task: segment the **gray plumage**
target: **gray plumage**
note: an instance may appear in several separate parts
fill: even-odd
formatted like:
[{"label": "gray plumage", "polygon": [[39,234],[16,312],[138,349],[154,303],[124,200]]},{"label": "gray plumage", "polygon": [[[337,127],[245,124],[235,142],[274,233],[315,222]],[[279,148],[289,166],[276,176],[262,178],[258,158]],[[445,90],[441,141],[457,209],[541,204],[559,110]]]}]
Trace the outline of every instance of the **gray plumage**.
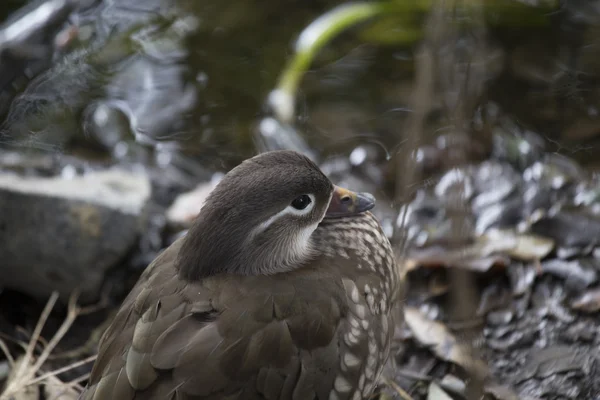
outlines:
[{"label": "gray plumage", "polygon": [[[400,322],[400,274],[389,243],[375,217],[366,210],[372,206],[371,198],[334,187],[311,160],[294,152],[281,151],[265,153],[246,161],[226,175],[208,199],[193,228],[158,257],[143,273],[100,342],[99,353],[83,398],[88,400],[175,399],[287,400],[366,399],[372,394],[388,356],[395,325]],[[302,210],[290,209],[290,201],[309,193],[314,204]],[[289,257],[289,251],[306,251],[301,257]]]}]

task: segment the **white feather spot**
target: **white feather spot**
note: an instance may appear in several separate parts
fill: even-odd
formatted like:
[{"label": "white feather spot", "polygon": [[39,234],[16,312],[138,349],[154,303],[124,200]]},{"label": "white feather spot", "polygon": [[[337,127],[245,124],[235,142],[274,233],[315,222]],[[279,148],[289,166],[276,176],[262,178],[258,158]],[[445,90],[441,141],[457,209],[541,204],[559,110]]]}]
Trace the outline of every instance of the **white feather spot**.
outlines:
[{"label": "white feather spot", "polygon": [[334,387],[336,391],[341,392],[348,392],[352,389],[351,385],[345,378],[341,376],[337,376],[334,382]]},{"label": "white feather spot", "polygon": [[360,359],[353,354],[348,352],[346,352],[343,357],[344,364],[349,367],[354,367],[359,365],[360,363]]},{"label": "white feather spot", "polygon": [[377,350],[377,347],[375,341],[369,340],[368,345],[368,349],[371,355],[372,355],[376,354]]},{"label": "white feather spot", "polygon": [[358,303],[359,301],[359,293],[357,288],[354,284],[351,290],[351,298],[354,303]]},{"label": "white feather spot", "polygon": [[355,313],[358,317],[360,319],[364,319],[366,316],[366,307],[358,303],[354,309]]},{"label": "white feather spot", "polygon": [[358,344],[358,342],[359,342],[357,337],[351,333],[348,333],[345,337],[346,340],[348,345],[351,346]]}]

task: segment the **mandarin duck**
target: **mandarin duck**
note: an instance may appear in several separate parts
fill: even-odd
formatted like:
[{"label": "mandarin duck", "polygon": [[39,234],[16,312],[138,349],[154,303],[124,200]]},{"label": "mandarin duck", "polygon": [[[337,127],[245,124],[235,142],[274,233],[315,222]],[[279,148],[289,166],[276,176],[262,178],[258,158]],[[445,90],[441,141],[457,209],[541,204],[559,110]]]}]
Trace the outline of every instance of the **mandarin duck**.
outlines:
[{"label": "mandarin duck", "polygon": [[88,384],[80,398],[87,400],[175,399],[282,400],[294,399],[307,400],[367,399],[373,394],[389,354],[394,328],[401,320],[401,276],[390,244],[376,218],[369,212],[376,202],[370,194],[352,192],[334,185],[310,159],[294,151],[271,151],[248,159],[230,171],[209,195],[189,231],[160,254],[144,271],[101,339],[98,353]]}]

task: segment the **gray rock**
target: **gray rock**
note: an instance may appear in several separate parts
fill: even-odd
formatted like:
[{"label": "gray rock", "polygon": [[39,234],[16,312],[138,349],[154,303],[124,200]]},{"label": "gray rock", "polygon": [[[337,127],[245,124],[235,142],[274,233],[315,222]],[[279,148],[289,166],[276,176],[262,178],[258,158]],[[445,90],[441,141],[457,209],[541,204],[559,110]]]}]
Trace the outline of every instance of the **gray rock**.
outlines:
[{"label": "gray rock", "polygon": [[224,175],[222,174],[214,174],[211,181],[199,184],[196,188],[188,192],[180,194],[166,212],[167,222],[172,229],[186,229],[190,227],[200,211],[206,199]]},{"label": "gray rock", "polygon": [[80,288],[82,301],[91,301],[97,298],[106,271],[122,260],[137,241],[145,216],[145,207],[152,191],[147,176],[116,169],[106,171],[91,173],[71,179],[51,178],[24,178],[14,174],[0,173],[0,287],[9,287],[43,299],[56,289],[64,299],[75,289]]}]

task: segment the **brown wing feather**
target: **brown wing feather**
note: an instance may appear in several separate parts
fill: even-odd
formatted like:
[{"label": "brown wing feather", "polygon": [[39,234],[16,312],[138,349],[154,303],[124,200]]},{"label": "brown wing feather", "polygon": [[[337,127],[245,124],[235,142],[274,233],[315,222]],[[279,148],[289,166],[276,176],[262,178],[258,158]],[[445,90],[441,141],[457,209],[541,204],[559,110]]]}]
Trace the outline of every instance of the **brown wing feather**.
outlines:
[{"label": "brown wing feather", "polygon": [[[101,341],[98,358],[92,372],[89,385],[81,398],[89,400],[176,399],[324,399],[328,397],[339,362],[338,326],[345,313],[346,300],[342,283],[318,268],[312,273],[295,272],[269,277],[215,277],[193,284],[179,279],[174,262],[180,243],[176,243],[150,265],[128,297]],[[302,290],[322,285],[324,279],[329,280],[328,291]]]}]

